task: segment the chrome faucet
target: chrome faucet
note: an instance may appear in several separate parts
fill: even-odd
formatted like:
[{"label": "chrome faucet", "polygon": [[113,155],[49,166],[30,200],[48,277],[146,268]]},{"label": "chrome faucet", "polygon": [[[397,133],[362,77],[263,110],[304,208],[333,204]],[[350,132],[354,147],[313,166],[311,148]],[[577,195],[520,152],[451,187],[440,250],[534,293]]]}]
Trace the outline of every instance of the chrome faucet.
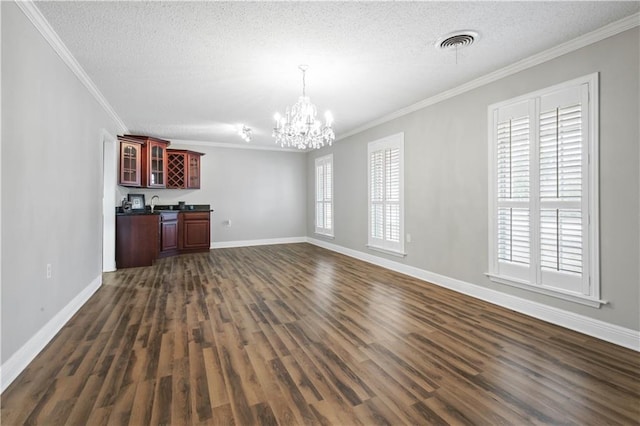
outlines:
[{"label": "chrome faucet", "polygon": [[155,212],[154,211],[155,204],[154,200],[158,200],[159,202],[159,196],[155,195],[151,198],[150,204],[151,206],[151,213]]}]

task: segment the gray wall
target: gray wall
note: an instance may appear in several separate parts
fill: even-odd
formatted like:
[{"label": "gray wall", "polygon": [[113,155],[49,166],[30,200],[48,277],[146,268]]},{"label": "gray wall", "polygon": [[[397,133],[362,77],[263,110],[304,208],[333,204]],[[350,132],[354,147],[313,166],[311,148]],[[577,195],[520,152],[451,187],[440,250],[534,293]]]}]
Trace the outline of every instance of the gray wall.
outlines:
[{"label": "gray wall", "polygon": [[[640,88],[639,29],[635,28],[542,64],[338,141],[334,146],[307,155],[307,235],[322,239],[314,234],[313,199],[314,182],[313,167],[315,158],[333,151],[335,176],[335,238],[331,243],[379,256],[385,255],[367,250],[367,190],[366,159],[367,143],[397,132],[405,132],[405,230],[412,235],[412,243],[406,243],[406,259],[388,258],[422,269],[550,305],[635,330],[640,330],[640,282],[639,255],[640,180],[639,143]],[[491,104],[588,74],[600,71],[600,207],[601,297],[611,303],[597,309],[490,282],[484,275],[488,268],[488,172],[487,107]]]},{"label": "gray wall", "polygon": [[[201,165],[202,181],[200,190],[188,190],[168,189],[160,190],[127,188],[129,193],[144,193],[147,205],[154,194],[160,197],[158,204],[175,204],[179,201],[184,201],[188,204],[210,204],[215,211],[212,215],[211,239],[212,243],[294,237],[304,237],[306,233],[306,157],[303,153],[247,149],[241,149],[173,144],[169,148],[186,149],[204,153]],[[227,220],[231,220],[231,226],[224,225]]]},{"label": "gray wall", "polygon": [[[5,361],[68,303],[101,274],[102,228],[102,128],[115,136],[116,126],[77,78],[67,67],[14,3],[2,2],[2,239],[1,362]],[[46,263],[52,263],[52,279],[46,280]]]}]

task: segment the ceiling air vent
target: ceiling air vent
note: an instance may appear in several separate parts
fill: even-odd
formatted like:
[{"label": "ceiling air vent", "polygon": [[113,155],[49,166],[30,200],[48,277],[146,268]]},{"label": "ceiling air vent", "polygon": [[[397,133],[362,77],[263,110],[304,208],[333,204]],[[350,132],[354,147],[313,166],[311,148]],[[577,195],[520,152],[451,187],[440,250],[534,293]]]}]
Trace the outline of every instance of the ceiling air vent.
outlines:
[{"label": "ceiling air vent", "polygon": [[458,49],[469,46],[475,42],[478,38],[478,33],[473,31],[459,31],[440,38],[436,43],[436,47],[442,49],[449,49],[454,48]]}]

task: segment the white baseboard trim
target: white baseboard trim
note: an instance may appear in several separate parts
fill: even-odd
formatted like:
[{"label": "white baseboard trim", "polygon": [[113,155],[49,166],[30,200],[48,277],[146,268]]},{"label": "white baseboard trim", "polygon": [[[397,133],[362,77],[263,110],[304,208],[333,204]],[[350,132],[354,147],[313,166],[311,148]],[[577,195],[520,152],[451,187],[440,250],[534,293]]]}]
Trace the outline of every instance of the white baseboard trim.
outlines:
[{"label": "white baseboard trim", "polygon": [[307,237],[289,237],[285,238],[262,239],[258,240],[242,240],[238,241],[216,242],[211,242],[211,249],[228,248],[243,247],[265,245],[286,244],[307,242]]},{"label": "white baseboard trim", "polygon": [[99,275],[83,290],[75,297],[5,362],[0,367],[0,392],[4,392],[5,390],[32,361],[66,324],[71,318],[102,285],[102,275]]},{"label": "white baseboard trim", "polygon": [[541,320],[637,351],[640,351],[640,332],[575,313],[518,297],[477,285],[376,256],[327,242],[307,237],[308,243],[339,253],[435,284],[481,300],[519,312]]}]

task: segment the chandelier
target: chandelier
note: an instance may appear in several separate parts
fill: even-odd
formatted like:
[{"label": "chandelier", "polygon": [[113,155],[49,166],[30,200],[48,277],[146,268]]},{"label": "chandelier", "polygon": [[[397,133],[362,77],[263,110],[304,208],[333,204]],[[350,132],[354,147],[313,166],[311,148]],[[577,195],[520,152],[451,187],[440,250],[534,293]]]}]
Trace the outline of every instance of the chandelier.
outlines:
[{"label": "chandelier", "polygon": [[305,76],[308,66],[300,64],[299,68],[302,72],[302,93],[297,102],[290,108],[287,106],[285,116],[282,116],[278,113],[275,114],[275,126],[273,130],[273,136],[278,144],[282,147],[294,147],[300,149],[307,149],[309,148],[318,149],[322,147],[326,144],[331,145],[335,139],[335,135],[332,126],[333,119],[329,110],[325,114],[325,125],[316,119],[317,110],[315,105],[311,103],[305,91],[306,87]]},{"label": "chandelier", "polygon": [[237,132],[240,137],[246,142],[250,142],[252,137],[252,129],[247,126],[243,124],[241,124],[237,126]]}]

